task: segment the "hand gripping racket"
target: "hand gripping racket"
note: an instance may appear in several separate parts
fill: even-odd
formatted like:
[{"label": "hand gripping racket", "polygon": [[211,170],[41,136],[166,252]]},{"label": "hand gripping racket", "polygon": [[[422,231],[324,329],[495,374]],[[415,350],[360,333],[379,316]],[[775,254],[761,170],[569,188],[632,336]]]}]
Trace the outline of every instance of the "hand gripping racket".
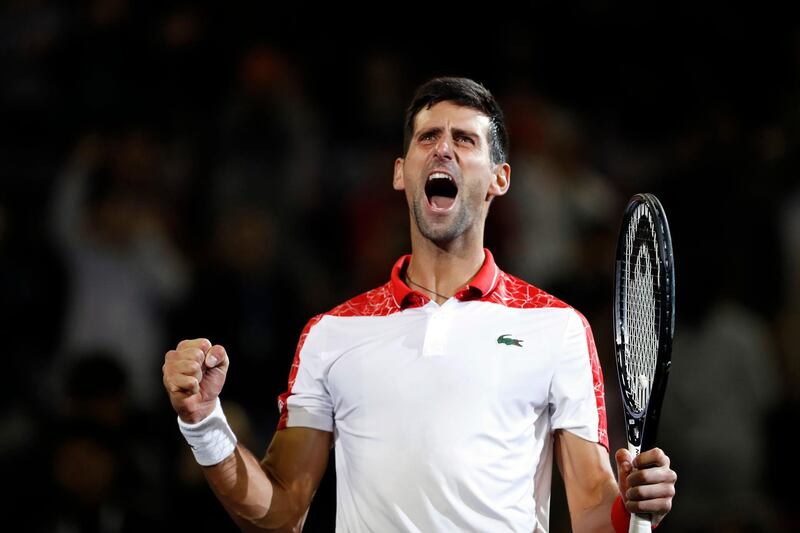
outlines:
[{"label": "hand gripping racket", "polygon": [[[670,368],[671,351],[674,328],[674,266],[671,239],[666,216],[658,199],[653,194],[635,194],[629,202],[623,216],[616,253],[614,317],[614,329],[616,364],[624,411],[628,448],[634,456],[654,446],[660,413]],[[650,515],[636,514],[631,517],[630,532],[651,532]]]}]

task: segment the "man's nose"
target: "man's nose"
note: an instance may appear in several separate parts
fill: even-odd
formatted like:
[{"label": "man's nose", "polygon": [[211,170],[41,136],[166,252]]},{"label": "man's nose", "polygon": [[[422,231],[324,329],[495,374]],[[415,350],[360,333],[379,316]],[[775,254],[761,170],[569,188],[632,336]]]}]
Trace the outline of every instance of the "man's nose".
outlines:
[{"label": "man's nose", "polygon": [[443,135],[438,141],[435,146],[434,153],[437,157],[445,159],[452,159],[452,155],[451,144],[448,138]]}]

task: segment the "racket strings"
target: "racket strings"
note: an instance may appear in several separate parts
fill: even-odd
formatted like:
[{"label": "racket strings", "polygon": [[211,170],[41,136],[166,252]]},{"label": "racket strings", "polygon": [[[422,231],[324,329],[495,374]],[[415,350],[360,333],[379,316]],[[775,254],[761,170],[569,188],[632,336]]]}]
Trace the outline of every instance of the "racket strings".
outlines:
[{"label": "racket strings", "polygon": [[645,410],[649,399],[655,374],[659,343],[660,305],[661,297],[659,283],[660,278],[659,267],[658,246],[652,214],[645,204],[641,204],[635,210],[626,234],[623,272],[624,276],[622,305],[623,331],[625,338],[625,367],[628,391],[635,409],[640,412]]}]

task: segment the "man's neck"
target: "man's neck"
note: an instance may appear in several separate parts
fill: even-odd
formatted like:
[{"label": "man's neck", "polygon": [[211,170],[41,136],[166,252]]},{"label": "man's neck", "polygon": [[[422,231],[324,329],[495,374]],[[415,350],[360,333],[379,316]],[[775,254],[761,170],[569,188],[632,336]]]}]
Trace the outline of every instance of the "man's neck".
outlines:
[{"label": "man's neck", "polygon": [[410,263],[406,271],[406,280],[411,287],[441,304],[454,294],[471,280],[481,268],[485,258],[485,254],[482,241],[477,240],[471,243],[452,243],[446,249],[420,236],[416,238],[412,237],[412,255]]}]

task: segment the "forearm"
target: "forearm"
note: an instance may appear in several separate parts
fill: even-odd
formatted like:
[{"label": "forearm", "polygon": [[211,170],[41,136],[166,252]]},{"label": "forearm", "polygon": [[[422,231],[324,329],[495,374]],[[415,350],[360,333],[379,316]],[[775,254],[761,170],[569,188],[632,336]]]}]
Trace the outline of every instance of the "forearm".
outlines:
[{"label": "forearm", "polygon": [[236,517],[252,522],[258,520],[267,515],[273,495],[273,485],[254,456],[245,448],[241,444],[237,444],[233,453],[217,465],[203,467],[204,474],[210,486],[217,497],[229,513]]},{"label": "forearm", "polygon": [[252,453],[240,444],[237,444],[234,452],[219,464],[203,468],[204,474],[212,490],[236,523],[245,531],[286,530],[291,532],[299,521],[300,510],[296,506],[291,504],[291,500],[281,486],[272,479]]},{"label": "forearm", "polygon": [[571,520],[572,530],[577,533],[614,533],[614,529],[611,522],[611,508],[618,494],[617,486],[611,486],[599,492],[599,499],[591,504],[581,508],[575,508],[571,509]]},{"label": "forearm", "polygon": [[566,431],[557,431],[555,435],[555,447],[556,461],[564,481],[570,513],[572,529],[575,533],[602,532],[615,533],[611,521],[611,509],[614,501],[619,493],[619,488],[612,472],[607,450],[599,444],[585,440]]}]

